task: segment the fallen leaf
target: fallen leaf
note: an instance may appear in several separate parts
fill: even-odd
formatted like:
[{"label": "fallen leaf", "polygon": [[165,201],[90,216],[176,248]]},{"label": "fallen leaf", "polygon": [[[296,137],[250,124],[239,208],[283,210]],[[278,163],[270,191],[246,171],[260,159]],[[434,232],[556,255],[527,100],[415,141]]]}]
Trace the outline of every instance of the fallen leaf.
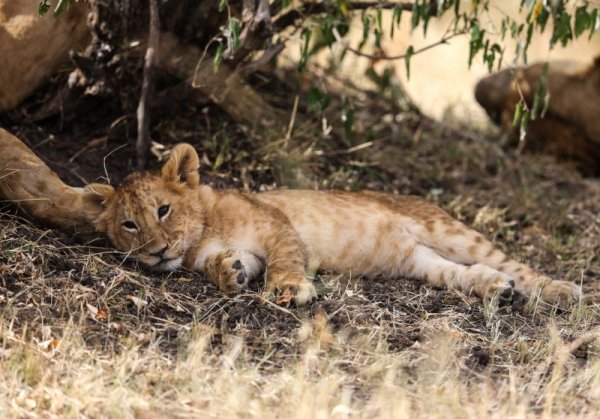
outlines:
[{"label": "fallen leaf", "polygon": [[58,346],[60,342],[58,339],[54,338],[52,338],[49,343],[47,347],[48,350],[56,349]]},{"label": "fallen leaf", "polygon": [[96,320],[100,320],[104,321],[108,320],[108,315],[106,311],[102,309],[98,309],[98,311],[96,315]]},{"label": "fallen leaf", "polygon": [[131,301],[135,304],[138,309],[142,309],[144,306],[148,305],[148,301],[141,299],[141,298],[130,295],[127,295],[127,300]]},{"label": "fallen leaf", "polygon": [[51,338],[51,339],[40,342],[39,342],[38,346],[41,348],[49,351],[50,350],[56,349],[60,342],[59,340],[55,338]]},{"label": "fallen leaf", "polygon": [[98,314],[98,309],[90,304],[86,304],[88,310],[93,318],[95,319]]}]

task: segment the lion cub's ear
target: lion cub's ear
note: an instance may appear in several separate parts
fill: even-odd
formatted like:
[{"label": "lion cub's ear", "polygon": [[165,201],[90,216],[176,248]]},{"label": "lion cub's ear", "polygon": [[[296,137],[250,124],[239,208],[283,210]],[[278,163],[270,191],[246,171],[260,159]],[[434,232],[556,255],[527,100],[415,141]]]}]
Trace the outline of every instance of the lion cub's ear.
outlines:
[{"label": "lion cub's ear", "polygon": [[105,203],[113,194],[115,190],[112,186],[104,184],[93,183],[85,186],[82,193],[83,210],[88,218],[92,220],[97,220],[97,219],[105,208]]},{"label": "lion cub's ear", "polygon": [[190,187],[194,187],[199,185],[199,175],[198,171],[200,166],[200,162],[196,151],[190,144],[182,143],[174,147],[171,152],[170,157],[161,170],[162,177],[166,180],[179,182],[187,184]]}]

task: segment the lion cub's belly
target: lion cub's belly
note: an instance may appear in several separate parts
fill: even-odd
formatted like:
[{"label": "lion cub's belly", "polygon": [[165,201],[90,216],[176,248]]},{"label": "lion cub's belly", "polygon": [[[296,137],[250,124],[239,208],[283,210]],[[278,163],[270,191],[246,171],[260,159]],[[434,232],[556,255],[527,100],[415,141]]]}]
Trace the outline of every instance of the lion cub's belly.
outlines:
[{"label": "lion cub's belly", "polygon": [[294,228],[307,246],[309,257],[308,270],[324,269],[361,275],[375,275],[396,276],[404,271],[402,263],[412,252],[416,241],[410,232],[410,225],[414,221],[377,204],[363,200],[351,201],[349,196],[307,191],[282,191],[276,194],[258,194],[261,200],[278,208],[286,214]]},{"label": "lion cub's belly", "polygon": [[322,215],[318,224],[314,224],[302,218],[295,219],[292,224],[308,247],[309,255],[309,268],[314,270],[318,268],[361,275],[375,275],[396,276],[403,271],[400,262],[411,252],[416,242],[407,231],[398,226],[387,217],[382,215],[361,219],[354,217],[345,217],[341,223],[339,218],[328,215]]}]

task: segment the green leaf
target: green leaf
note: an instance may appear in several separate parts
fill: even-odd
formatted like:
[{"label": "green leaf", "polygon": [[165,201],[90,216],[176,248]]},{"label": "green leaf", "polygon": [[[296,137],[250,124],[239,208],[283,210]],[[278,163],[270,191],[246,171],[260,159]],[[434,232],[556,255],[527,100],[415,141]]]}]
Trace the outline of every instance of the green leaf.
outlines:
[{"label": "green leaf", "polygon": [[585,30],[589,28],[592,21],[590,15],[587,10],[587,5],[582,5],[584,6],[577,7],[575,14],[575,37],[579,37]]},{"label": "green leaf", "polygon": [[73,0],[58,0],[57,4],[53,13],[53,17],[57,17],[63,12],[69,8]]},{"label": "green leaf", "polygon": [[500,36],[501,40],[504,40],[508,26],[508,19],[510,18],[504,18],[501,23]]},{"label": "green leaf", "polygon": [[513,118],[513,126],[516,126],[519,122],[521,118],[522,114],[523,105],[521,101],[519,101],[516,106],[515,111]]},{"label": "green leaf", "polygon": [[241,28],[241,24],[240,20],[234,17],[232,17],[229,22],[229,27],[231,35],[232,41],[232,51],[238,50],[239,46],[239,37]]},{"label": "green leaf", "polygon": [[548,19],[550,15],[549,11],[544,7],[541,11],[537,19],[536,23],[538,26],[540,30],[540,32],[544,32]]},{"label": "green leaf", "polygon": [[598,9],[593,9],[590,16],[590,31],[588,39],[589,40],[595,32],[597,27],[600,25],[600,23],[598,19]]},{"label": "green leaf", "polygon": [[488,51],[490,42],[489,39],[487,39],[484,44],[483,49],[483,62],[486,63],[488,62]]},{"label": "green leaf", "polygon": [[317,87],[311,87],[307,93],[307,107],[308,111],[313,112],[321,112],[325,110],[329,106],[331,99],[330,95],[325,91],[322,90]]},{"label": "green leaf", "polygon": [[430,21],[429,6],[424,1],[421,7],[421,16],[423,23],[423,35],[426,36],[428,27],[429,19]]},{"label": "green leaf", "polygon": [[382,21],[382,10],[377,8],[376,13],[376,20],[377,26],[375,30],[374,29],[375,40],[375,44],[376,48],[380,49],[381,47],[381,41],[383,36]]},{"label": "green leaf", "polygon": [[525,111],[521,119],[519,133],[520,131],[520,141],[524,141],[526,137],[527,133],[528,123],[530,118],[530,114],[529,111]]},{"label": "green leaf", "polygon": [[541,117],[544,118],[549,108],[551,99],[549,92],[546,92],[544,99],[544,105],[541,113]]},{"label": "green leaf", "polygon": [[571,17],[563,8],[559,15],[558,19],[555,24],[551,42],[552,46],[559,40],[562,46],[566,46],[569,40],[573,38],[570,21]]},{"label": "green leaf", "polygon": [[342,37],[346,36],[349,32],[350,29],[349,22],[344,20],[344,21],[339,22],[336,27],[339,35]]},{"label": "green leaf", "polygon": [[343,103],[343,107],[342,120],[344,124],[344,127],[346,143],[350,145],[353,133],[353,129],[355,117],[354,109],[350,101],[345,97],[344,98]]},{"label": "green leaf", "polygon": [[521,0],[520,2],[519,11],[521,11],[521,10],[525,4],[527,0]]},{"label": "green leaf", "polygon": [[420,21],[421,17],[421,9],[419,0],[415,0],[411,14],[411,31],[415,29],[418,25]]},{"label": "green leaf", "polygon": [[549,65],[547,61],[543,66],[542,73],[539,80],[536,86],[536,90],[534,95],[534,99],[531,112],[531,119],[535,120],[538,117],[540,109],[542,103],[542,99],[544,95]]},{"label": "green leaf", "polygon": [[301,38],[304,40],[301,51],[301,55],[299,63],[299,71],[302,72],[305,70],[308,58],[308,54],[311,36],[312,34],[311,30],[307,28],[304,28],[301,33]]},{"label": "green leaf", "polygon": [[392,37],[393,40],[395,27],[399,27],[400,25],[401,18],[402,12],[402,8],[399,6],[395,6],[392,11],[392,15],[390,33],[391,39]]},{"label": "green leaf", "polygon": [[489,40],[486,41],[484,52],[484,56],[483,61],[487,64],[488,70],[491,74],[494,64],[498,56],[499,67],[500,66],[503,54],[503,50],[499,44],[495,43],[489,46]]},{"label": "green leaf", "polygon": [[517,38],[521,33],[524,28],[524,24],[523,23],[519,24],[515,21],[512,21],[510,26],[511,38]]},{"label": "green leaf", "polygon": [[338,15],[348,16],[349,14],[349,5],[347,0],[337,0],[337,9]]},{"label": "green leaf", "polygon": [[331,46],[335,40],[335,37],[333,33],[334,25],[334,16],[328,15],[320,22],[314,34],[314,40],[311,53],[316,51],[324,46]]},{"label": "green leaf", "polygon": [[222,43],[220,43],[217,48],[213,61],[213,70],[215,73],[217,72],[223,57],[223,55],[224,47]]},{"label": "green leaf", "polygon": [[405,54],[405,62],[407,74],[407,79],[411,78],[410,77],[410,61],[412,57],[414,54],[414,49],[412,45],[408,47]]},{"label": "green leaf", "polygon": [[40,16],[45,16],[48,11],[50,8],[51,7],[47,0],[42,0],[39,5],[38,12]]},{"label": "green leaf", "polygon": [[227,0],[220,0],[218,6],[218,12],[222,12],[225,8],[227,5]]},{"label": "green leaf", "polygon": [[502,48],[501,49],[499,53],[500,55],[498,59],[497,60],[498,65],[497,66],[497,70],[495,71],[500,71],[503,62],[503,58],[505,50],[506,49]]},{"label": "green leaf", "polygon": [[358,49],[361,50],[367,42],[369,35],[372,21],[372,17],[368,14],[367,13],[363,14],[362,19],[363,29],[361,42],[359,44]]},{"label": "green leaf", "polygon": [[472,20],[471,35],[469,43],[469,52],[468,65],[470,69],[473,59],[476,54],[480,50],[484,47],[483,40],[485,31],[480,28],[477,20]]},{"label": "green leaf", "polygon": [[532,37],[533,35],[534,25],[529,24],[528,26],[526,39],[524,44],[522,48],[522,56],[523,62],[526,66],[527,62],[527,52],[529,47],[531,43]]}]

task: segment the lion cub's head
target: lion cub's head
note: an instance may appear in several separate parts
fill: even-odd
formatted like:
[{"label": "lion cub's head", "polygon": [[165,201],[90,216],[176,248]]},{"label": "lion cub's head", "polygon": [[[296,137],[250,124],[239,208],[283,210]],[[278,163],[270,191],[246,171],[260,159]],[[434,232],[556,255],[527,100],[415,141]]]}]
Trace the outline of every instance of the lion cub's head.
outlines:
[{"label": "lion cub's head", "polygon": [[84,201],[86,205],[103,208],[95,222],[96,230],[105,233],[117,248],[136,257],[144,264],[163,270],[170,270],[180,268],[185,253],[193,240],[199,238],[203,229],[203,210],[198,198],[199,182],[199,158],[193,147],[187,144],[179,144],[172,150],[171,155],[160,172],[136,173],[129,175],[116,189],[109,185],[93,184],[85,186]]}]

